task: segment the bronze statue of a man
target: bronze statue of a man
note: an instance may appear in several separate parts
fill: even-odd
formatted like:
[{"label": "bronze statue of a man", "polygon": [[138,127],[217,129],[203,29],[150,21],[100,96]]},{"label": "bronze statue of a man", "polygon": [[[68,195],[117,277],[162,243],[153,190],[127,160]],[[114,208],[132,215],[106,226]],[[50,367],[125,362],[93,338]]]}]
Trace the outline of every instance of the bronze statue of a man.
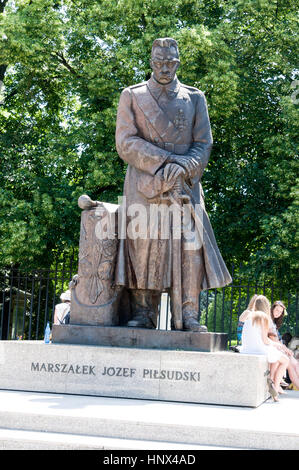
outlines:
[{"label": "bronze statue of a man", "polygon": [[[133,219],[133,211],[129,211],[130,207],[143,207],[147,216],[144,227],[139,227],[142,233],[140,237],[133,237],[128,233],[120,242],[114,282],[129,289],[133,317],[128,326],[155,328],[161,292],[166,291],[171,294],[172,328],[190,331],[205,331],[198,321],[198,304],[200,290],[222,287],[230,283],[231,278],[219,251],[210,222],[205,210],[201,179],[210,155],[212,144],[212,137],[206,101],[203,92],[193,87],[181,84],[176,75],[180,62],[177,42],[172,38],[155,39],[152,48],[151,60],[152,76],[148,81],[126,88],[121,95],[118,109],[116,131],[116,145],[119,155],[128,165],[124,186],[124,194],[128,211],[126,222],[128,228]],[[158,229],[159,237],[152,237],[153,223],[150,216],[154,207],[169,207],[173,205],[182,209],[184,201],[189,209],[192,231],[202,232],[193,248],[186,237],[179,240],[172,235],[179,224],[180,230],[184,222],[175,223],[174,218],[167,213],[167,223],[170,229],[170,236],[162,238],[160,224]]]}]

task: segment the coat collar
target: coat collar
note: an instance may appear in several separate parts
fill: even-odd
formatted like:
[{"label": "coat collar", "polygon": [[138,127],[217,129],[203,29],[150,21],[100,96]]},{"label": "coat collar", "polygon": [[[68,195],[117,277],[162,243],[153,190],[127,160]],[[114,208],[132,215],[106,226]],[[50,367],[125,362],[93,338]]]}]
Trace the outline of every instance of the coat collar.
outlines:
[{"label": "coat collar", "polygon": [[171,83],[170,83],[166,85],[163,85],[157,82],[152,74],[151,78],[150,79],[147,83],[147,85],[150,91],[154,97],[158,100],[162,94],[162,93],[166,93],[166,94],[169,99],[173,99],[177,94],[180,88],[180,83],[176,75],[174,79]]}]

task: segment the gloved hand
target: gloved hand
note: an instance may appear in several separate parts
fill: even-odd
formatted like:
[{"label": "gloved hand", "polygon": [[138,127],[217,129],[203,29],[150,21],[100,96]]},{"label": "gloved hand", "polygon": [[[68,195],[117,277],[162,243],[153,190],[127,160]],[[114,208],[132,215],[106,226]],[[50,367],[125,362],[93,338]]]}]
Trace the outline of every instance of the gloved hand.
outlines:
[{"label": "gloved hand", "polygon": [[174,163],[167,163],[163,171],[164,187],[164,188],[167,187],[167,190],[171,189],[174,185],[178,177],[182,175],[184,176],[186,172],[183,167]]},{"label": "gloved hand", "polygon": [[167,158],[167,162],[179,165],[184,169],[186,173],[185,173],[188,178],[193,178],[197,171],[199,166],[199,162],[194,157],[190,156],[187,157],[183,155],[172,154]]}]

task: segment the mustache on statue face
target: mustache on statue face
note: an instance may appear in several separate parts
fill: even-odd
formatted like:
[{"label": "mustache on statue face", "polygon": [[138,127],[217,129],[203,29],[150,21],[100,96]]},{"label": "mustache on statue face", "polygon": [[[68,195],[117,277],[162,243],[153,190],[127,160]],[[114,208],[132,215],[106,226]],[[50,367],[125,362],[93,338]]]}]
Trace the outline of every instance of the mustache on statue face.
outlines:
[{"label": "mustache on statue face", "polygon": [[171,78],[171,74],[169,73],[165,73],[161,72],[160,75],[161,78]]}]

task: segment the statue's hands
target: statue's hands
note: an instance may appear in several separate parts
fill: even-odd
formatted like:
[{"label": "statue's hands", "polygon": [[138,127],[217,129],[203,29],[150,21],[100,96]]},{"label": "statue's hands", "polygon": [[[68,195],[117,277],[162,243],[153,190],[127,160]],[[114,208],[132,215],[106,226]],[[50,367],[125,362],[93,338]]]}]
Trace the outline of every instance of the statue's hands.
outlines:
[{"label": "statue's hands", "polygon": [[185,175],[185,171],[181,166],[174,163],[167,163],[165,167],[163,173],[163,178],[168,190],[172,188],[174,185],[178,177],[182,175]]},{"label": "statue's hands", "polygon": [[167,162],[175,164],[180,166],[184,169],[186,173],[185,174],[190,178],[192,178],[197,171],[199,164],[195,157],[187,157],[183,155],[172,154],[167,158]]}]

